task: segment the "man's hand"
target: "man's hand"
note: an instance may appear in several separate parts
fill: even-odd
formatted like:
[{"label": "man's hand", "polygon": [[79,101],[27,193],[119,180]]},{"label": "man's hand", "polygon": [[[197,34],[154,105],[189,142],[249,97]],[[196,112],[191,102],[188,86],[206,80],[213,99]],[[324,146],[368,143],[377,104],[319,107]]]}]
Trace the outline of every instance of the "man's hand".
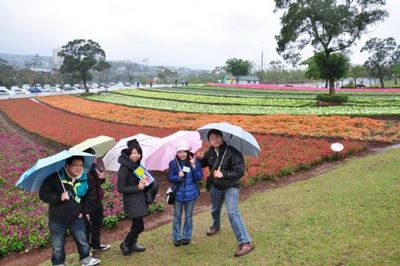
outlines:
[{"label": "man's hand", "polygon": [[204,158],[204,152],[205,151],[201,150],[197,152],[197,156],[200,160]]},{"label": "man's hand", "polygon": [[70,199],[69,198],[68,192],[63,192],[61,195],[61,201],[65,201]]},{"label": "man's hand", "polygon": [[214,177],[218,178],[222,178],[223,177],[223,173],[219,170],[215,170],[213,174],[214,176]]}]

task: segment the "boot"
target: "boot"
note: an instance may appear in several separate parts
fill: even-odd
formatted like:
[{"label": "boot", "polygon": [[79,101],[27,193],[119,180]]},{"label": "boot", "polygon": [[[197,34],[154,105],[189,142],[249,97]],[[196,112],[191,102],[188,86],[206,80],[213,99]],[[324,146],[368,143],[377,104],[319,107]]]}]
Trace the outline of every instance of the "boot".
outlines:
[{"label": "boot", "polygon": [[141,252],[145,251],[145,247],[138,244],[136,243],[138,242],[134,242],[131,248],[131,251],[134,252]]},{"label": "boot", "polygon": [[120,246],[121,252],[122,250],[123,255],[131,255],[133,252],[131,248],[125,243],[125,241],[124,241],[122,242],[121,242]]}]

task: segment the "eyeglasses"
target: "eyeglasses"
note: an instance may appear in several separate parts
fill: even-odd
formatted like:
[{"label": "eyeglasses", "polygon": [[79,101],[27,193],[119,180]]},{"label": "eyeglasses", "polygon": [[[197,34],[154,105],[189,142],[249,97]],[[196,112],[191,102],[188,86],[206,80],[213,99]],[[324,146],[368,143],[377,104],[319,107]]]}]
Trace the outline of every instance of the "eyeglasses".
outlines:
[{"label": "eyeglasses", "polygon": [[70,167],[77,168],[83,168],[83,164],[71,164]]}]

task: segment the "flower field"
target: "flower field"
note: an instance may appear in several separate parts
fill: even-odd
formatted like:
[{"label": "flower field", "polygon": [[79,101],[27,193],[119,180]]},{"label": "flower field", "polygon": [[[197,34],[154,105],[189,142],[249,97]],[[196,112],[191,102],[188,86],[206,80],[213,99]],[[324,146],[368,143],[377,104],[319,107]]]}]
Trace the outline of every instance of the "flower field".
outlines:
[{"label": "flower field", "polygon": [[[252,89],[275,90],[300,91],[326,91],[328,89],[319,87],[297,86],[274,85],[270,84],[228,84],[210,83],[209,86],[217,87],[230,88],[239,88]],[[363,88],[364,89],[338,89],[339,91],[355,93],[374,92],[382,92],[387,93],[400,92],[400,90],[393,88],[394,89],[388,88],[371,88],[367,89]]]},{"label": "flower field", "polygon": [[[386,142],[394,142],[400,139],[399,133],[400,126],[397,122],[376,120],[368,118],[302,116],[278,115],[274,116],[214,115],[200,115],[157,111],[96,102],[69,96],[40,97],[45,104],[28,99],[5,100],[0,102],[0,110],[16,123],[27,130],[43,137],[68,146],[76,144],[88,138],[100,135],[107,135],[119,139],[139,133],[143,133],[160,137],[168,135],[179,129],[188,129],[193,130],[207,123],[221,121],[226,121],[240,125],[253,133],[260,145],[262,152],[259,158],[246,158],[246,174],[242,181],[245,186],[264,179],[274,179],[334,158],[335,156],[342,157],[365,149],[368,145],[367,140]],[[0,127],[0,192],[2,199],[0,203],[0,257],[12,251],[29,250],[49,243],[49,235],[47,223],[47,205],[42,203],[35,194],[28,193],[14,187],[20,175],[39,159],[55,152],[23,139],[18,135],[6,131]],[[122,211],[121,198],[116,189],[116,176],[112,175],[104,186],[106,190],[104,204],[107,227],[111,227],[114,223],[123,217]],[[336,156],[330,149],[333,138],[339,138],[346,149]],[[160,173],[160,178],[164,177],[166,173]],[[330,136],[325,138],[320,136]]]},{"label": "flower field", "polygon": [[[250,132],[264,134],[273,134],[324,137],[334,137],[350,139],[385,142],[395,142],[400,140],[400,123],[397,121],[389,121],[366,118],[353,118],[346,116],[340,116],[322,117],[311,115],[294,116],[292,115],[268,115],[252,116],[240,115],[194,114],[166,112],[129,107],[107,103],[95,102],[76,97],[68,96],[55,96],[53,97],[39,97],[40,101],[60,109],[67,110],[70,112],[97,119],[144,127],[154,127],[156,124],[158,128],[178,130],[176,129],[194,130],[207,123],[224,121],[241,126]],[[10,102],[4,102],[4,108],[8,109],[11,117],[19,111],[12,109],[17,108]]]},{"label": "flower field", "polygon": [[[254,105],[254,101],[244,106],[243,103],[250,98],[246,98],[241,104],[211,104],[203,103],[207,101],[207,96],[201,97],[202,103],[194,102],[184,102],[180,100],[164,99],[132,96],[128,97],[125,95],[111,93],[107,94],[86,96],[87,99],[97,101],[117,104],[121,105],[167,111],[209,114],[246,114],[250,115],[271,114],[282,114],[303,115],[310,114],[323,116],[340,115],[363,116],[390,115],[396,115],[400,114],[400,105],[397,104],[388,106],[378,106],[365,104],[359,105],[355,102],[350,106],[345,105],[324,107],[324,108],[309,105],[313,105],[313,101],[302,99],[271,99],[265,100],[263,105]],[[155,93],[154,97],[158,97]]]}]

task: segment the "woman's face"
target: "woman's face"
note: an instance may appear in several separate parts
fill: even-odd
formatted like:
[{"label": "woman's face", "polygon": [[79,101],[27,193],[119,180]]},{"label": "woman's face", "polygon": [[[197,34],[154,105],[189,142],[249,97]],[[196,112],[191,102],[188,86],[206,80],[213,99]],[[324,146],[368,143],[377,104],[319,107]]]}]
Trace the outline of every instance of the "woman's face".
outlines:
[{"label": "woman's face", "polygon": [[179,159],[182,160],[186,160],[188,155],[187,156],[187,151],[178,151],[177,154]]},{"label": "woman's face", "polygon": [[135,162],[139,161],[141,158],[141,156],[139,152],[135,149],[133,149],[130,156],[130,159],[134,161]]}]

